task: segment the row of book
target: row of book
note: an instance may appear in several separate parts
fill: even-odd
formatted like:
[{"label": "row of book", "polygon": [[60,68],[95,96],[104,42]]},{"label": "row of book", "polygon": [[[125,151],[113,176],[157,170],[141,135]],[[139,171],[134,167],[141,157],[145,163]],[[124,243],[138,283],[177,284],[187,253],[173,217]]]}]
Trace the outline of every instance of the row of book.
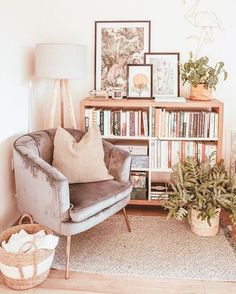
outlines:
[{"label": "row of book", "polygon": [[179,137],[188,138],[217,138],[218,134],[218,113],[212,111],[208,112],[200,111],[202,112],[178,111],[169,111],[164,108],[152,108],[152,137],[167,138]]},{"label": "row of book", "polygon": [[152,140],[151,145],[151,168],[157,168],[166,169],[170,168],[178,162],[183,161],[188,157],[196,157],[199,161],[203,161],[213,153],[216,152],[216,144],[212,142],[207,142],[185,141],[170,141]]},{"label": "row of book", "polygon": [[85,131],[91,126],[95,124],[99,126],[102,135],[107,136],[113,135],[120,136],[148,136],[149,132],[148,131],[148,112],[140,110],[134,111],[136,110],[109,110],[105,109],[85,108]]}]

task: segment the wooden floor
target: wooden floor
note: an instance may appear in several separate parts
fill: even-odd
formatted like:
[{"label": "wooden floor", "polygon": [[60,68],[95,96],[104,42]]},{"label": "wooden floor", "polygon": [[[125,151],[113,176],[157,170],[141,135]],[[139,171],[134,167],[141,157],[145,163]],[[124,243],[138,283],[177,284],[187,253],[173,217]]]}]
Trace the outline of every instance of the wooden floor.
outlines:
[{"label": "wooden floor", "polygon": [[[183,280],[164,279],[148,278],[132,276],[108,275],[88,273],[71,272],[69,280],[64,280],[64,271],[55,270],[51,270],[49,277],[43,284],[35,288],[28,290],[19,292],[19,293],[40,294],[53,294],[51,293],[66,294],[74,293],[83,294],[101,293],[140,294],[157,294],[161,293],[170,294],[230,294],[236,294],[236,282],[223,282],[205,281]],[[156,215],[165,217],[165,212],[164,212],[156,207],[144,208],[129,207],[127,211],[129,215]],[[0,293],[16,293],[16,291],[10,289],[4,285],[2,279],[0,279]],[[223,212],[222,216],[227,223],[229,218]]]}]

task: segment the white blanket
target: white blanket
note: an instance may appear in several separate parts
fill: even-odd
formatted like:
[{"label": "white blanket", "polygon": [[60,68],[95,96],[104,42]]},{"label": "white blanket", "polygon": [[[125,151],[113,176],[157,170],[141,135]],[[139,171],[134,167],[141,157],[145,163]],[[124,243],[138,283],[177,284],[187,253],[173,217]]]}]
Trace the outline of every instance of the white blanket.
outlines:
[{"label": "white blanket", "polygon": [[30,234],[26,232],[26,231],[22,229],[18,233],[12,234],[8,241],[9,242],[3,241],[1,245],[3,247],[2,248],[11,253],[19,253],[20,250],[25,253],[26,252],[31,252],[35,250],[37,248],[30,243],[26,243],[29,242],[33,242],[39,250],[40,249],[55,249],[58,243],[59,239],[58,237],[51,234],[46,234],[44,230],[42,230],[34,234]]}]

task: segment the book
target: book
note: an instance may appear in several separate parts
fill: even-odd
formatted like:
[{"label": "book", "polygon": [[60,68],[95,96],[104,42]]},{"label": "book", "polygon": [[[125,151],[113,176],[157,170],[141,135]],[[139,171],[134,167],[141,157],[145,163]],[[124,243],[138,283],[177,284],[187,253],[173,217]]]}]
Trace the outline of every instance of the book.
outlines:
[{"label": "book", "polygon": [[186,102],[186,98],[184,97],[167,96],[166,96],[156,96],[155,99],[156,102]]}]

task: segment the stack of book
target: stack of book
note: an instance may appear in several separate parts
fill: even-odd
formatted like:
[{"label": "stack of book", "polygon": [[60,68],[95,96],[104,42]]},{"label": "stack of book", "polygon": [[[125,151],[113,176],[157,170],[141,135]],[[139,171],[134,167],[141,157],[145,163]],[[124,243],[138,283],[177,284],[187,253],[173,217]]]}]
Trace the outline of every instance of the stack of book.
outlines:
[{"label": "stack of book", "polygon": [[85,130],[89,129],[87,128],[95,124],[99,126],[102,135],[107,136],[113,135],[118,136],[148,136],[148,112],[140,110],[122,110],[124,109],[116,110],[112,110],[89,108],[85,108]]},{"label": "stack of book", "polygon": [[133,185],[133,189],[131,193],[131,199],[140,200],[146,200],[147,198],[147,185],[146,176],[147,178],[146,172],[136,172],[132,171],[131,174],[131,181]]},{"label": "stack of book", "polygon": [[168,193],[170,190],[169,186],[166,182],[164,183],[152,183],[151,188],[151,200],[164,200],[169,198]]},{"label": "stack of book", "polygon": [[173,141],[151,140],[151,168],[169,169],[179,161],[184,161],[188,157],[196,157],[200,161],[204,160],[208,157],[214,152],[216,152],[216,144],[212,142],[208,142],[186,141]]},{"label": "stack of book", "polygon": [[167,138],[181,137],[186,138],[208,138],[217,139],[218,135],[218,113],[214,112],[207,112],[201,111],[197,112],[183,111],[169,111],[164,108],[152,108],[152,137]]}]

